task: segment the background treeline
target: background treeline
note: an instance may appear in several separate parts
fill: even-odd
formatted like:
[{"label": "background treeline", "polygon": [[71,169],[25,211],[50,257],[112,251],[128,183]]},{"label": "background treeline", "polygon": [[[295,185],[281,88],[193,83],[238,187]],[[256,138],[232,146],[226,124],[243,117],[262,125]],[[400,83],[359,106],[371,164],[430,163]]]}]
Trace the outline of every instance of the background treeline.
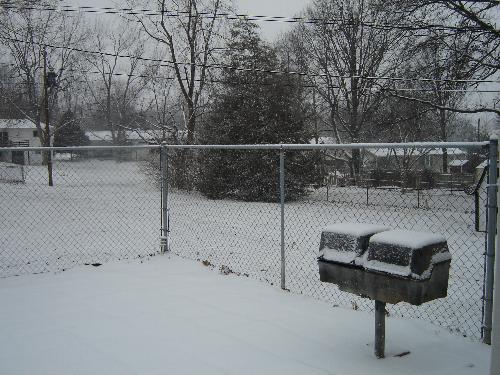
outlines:
[{"label": "background treeline", "polygon": [[[118,12],[114,14],[87,13],[83,11],[53,11],[57,1],[0,1],[0,118],[29,118],[38,128],[42,143],[45,139],[44,68],[56,73],[56,85],[47,90],[50,110],[50,120],[57,145],[88,144],[84,130],[108,130],[113,144],[127,144],[127,132],[135,131],[149,143],[165,142],[176,144],[223,144],[396,142],[473,140],[487,138],[486,126],[478,132],[466,114],[489,113],[492,124],[498,120],[497,92],[498,83],[483,83],[498,79],[500,33],[494,24],[499,8],[498,1],[464,2],[449,1],[313,0],[289,30],[271,45],[261,39],[256,21],[226,15],[235,11],[227,0],[161,0],[154,4],[154,12]],[[173,180],[178,188],[201,190],[208,197],[274,201],[278,186],[277,155],[273,153],[214,151],[199,153],[185,151],[172,154]],[[301,196],[308,185],[320,183],[324,172],[324,155],[315,153],[287,155],[287,174],[292,182],[288,192],[291,199]],[[362,155],[357,150],[330,155],[354,178],[362,172]],[[126,8],[151,9],[151,4],[130,0]],[[443,172],[448,170],[447,153],[442,153]]]}]

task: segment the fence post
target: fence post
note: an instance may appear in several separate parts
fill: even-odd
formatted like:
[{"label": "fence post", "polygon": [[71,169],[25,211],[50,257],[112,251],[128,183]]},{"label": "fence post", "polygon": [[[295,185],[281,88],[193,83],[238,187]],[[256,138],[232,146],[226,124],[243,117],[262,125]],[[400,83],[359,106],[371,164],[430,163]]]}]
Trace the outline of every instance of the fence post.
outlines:
[{"label": "fence post", "polygon": [[485,306],[483,326],[483,342],[487,344],[491,344],[492,319],[493,303],[494,270],[495,258],[495,241],[497,226],[497,170],[498,148],[498,139],[491,139],[489,146],[489,162],[488,185],[487,189],[488,195],[487,218],[487,238],[486,259],[485,282],[485,294],[484,298]]},{"label": "fence post", "polygon": [[285,156],[283,146],[281,146],[280,151],[280,194],[281,216],[281,289],[286,290],[285,273],[285,216],[284,218],[285,212]]},{"label": "fence post", "polygon": [[169,235],[169,221],[168,198],[168,151],[167,147],[166,142],[163,142],[160,149],[161,178],[161,252],[165,253],[169,251],[168,235]]},{"label": "fence post", "polygon": [[[497,375],[500,371],[500,329],[492,330],[492,342],[490,366],[490,375]],[[494,293],[493,310],[492,322],[498,327],[500,320],[500,288],[499,277],[497,277],[495,281]],[[495,263],[495,273],[500,276],[500,258],[496,256]],[[496,242],[497,249],[500,248],[500,236],[497,235]],[[497,188],[497,202],[500,201],[500,193]]]}]

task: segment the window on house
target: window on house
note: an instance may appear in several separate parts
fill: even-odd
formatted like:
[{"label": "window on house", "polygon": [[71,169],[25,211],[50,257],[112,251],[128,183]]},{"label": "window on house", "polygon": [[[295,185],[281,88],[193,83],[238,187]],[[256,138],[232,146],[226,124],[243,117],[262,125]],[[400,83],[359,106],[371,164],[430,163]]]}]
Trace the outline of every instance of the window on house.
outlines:
[{"label": "window on house", "polygon": [[38,130],[34,130],[33,133],[33,137],[37,138],[38,136]]},{"label": "window on house", "polygon": [[8,143],[8,132],[0,132],[0,144],[5,145]]}]

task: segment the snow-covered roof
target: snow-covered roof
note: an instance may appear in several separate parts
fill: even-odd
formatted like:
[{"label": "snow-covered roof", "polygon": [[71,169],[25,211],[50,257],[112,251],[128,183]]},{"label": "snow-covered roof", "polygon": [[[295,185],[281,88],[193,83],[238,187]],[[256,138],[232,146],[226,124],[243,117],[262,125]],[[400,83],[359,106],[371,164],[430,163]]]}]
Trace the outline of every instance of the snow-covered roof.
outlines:
[{"label": "snow-covered roof", "polygon": [[[467,153],[468,152],[458,149],[448,149],[447,152],[448,155],[466,155]],[[426,152],[424,152],[428,155],[443,155],[443,150],[441,149],[433,149]]]},{"label": "snow-covered roof", "polygon": [[482,169],[487,168],[489,164],[488,161],[489,160],[484,160],[483,162],[476,167],[476,169]]},{"label": "snow-covered roof", "polygon": [[[31,120],[27,119],[0,119],[0,129],[30,129],[37,130],[36,126]],[[43,123],[41,123],[42,127],[46,125]]]},{"label": "snow-covered roof", "polygon": [[449,161],[449,166],[454,167],[462,167],[466,165],[469,161],[467,160],[460,160],[456,159],[458,160],[454,160],[450,162]]},{"label": "snow-covered roof", "polygon": [[[397,148],[399,149],[383,148],[378,148],[380,149],[369,150],[370,153],[378,157],[395,156],[393,155],[400,156],[409,156],[432,155],[443,155],[442,149],[405,149]],[[464,155],[467,153],[458,149],[451,150],[447,150],[449,155]]]},{"label": "snow-covered roof", "polygon": [[[156,134],[152,131],[136,130],[138,131],[125,131],[125,135],[127,140],[153,140],[157,137],[161,137],[161,134]],[[112,142],[112,136],[111,131],[88,131],[84,134],[86,134],[90,141],[99,141]]]},{"label": "snow-covered roof", "polygon": [[[337,143],[333,137],[319,137],[318,140],[318,144],[335,144]],[[310,144],[316,144],[316,139],[314,138],[309,141]]]}]

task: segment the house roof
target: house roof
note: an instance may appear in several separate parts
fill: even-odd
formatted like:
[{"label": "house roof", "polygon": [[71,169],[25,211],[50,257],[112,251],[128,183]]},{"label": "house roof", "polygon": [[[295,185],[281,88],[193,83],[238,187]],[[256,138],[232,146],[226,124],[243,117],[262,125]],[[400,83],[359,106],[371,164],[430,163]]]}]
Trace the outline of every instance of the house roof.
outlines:
[{"label": "house roof", "polygon": [[[337,143],[333,137],[319,137],[318,140],[318,144],[335,144]],[[316,139],[315,140],[314,138],[309,141],[310,144],[316,144]]]},{"label": "house roof", "polygon": [[462,167],[466,165],[469,161],[470,160],[461,160],[457,159],[449,162],[449,166],[454,167]]},{"label": "house roof", "polygon": [[[125,135],[127,140],[152,141],[155,139],[155,133],[152,131],[136,130],[138,131],[125,131]],[[90,141],[99,141],[112,142],[112,136],[111,131],[104,130],[106,131],[88,131],[85,133]],[[157,137],[161,137],[160,135],[156,135]]]},{"label": "house roof", "polygon": [[488,167],[489,165],[489,164],[488,160],[484,160],[483,162],[476,167],[476,169],[483,169]]},{"label": "house roof", "polygon": [[[378,157],[395,156],[393,155],[400,156],[406,156],[435,155],[443,155],[442,149],[403,149],[399,148],[395,149],[387,148],[378,148],[380,149],[369,150],[369,152]],[[447,150],[449,155],[464,155],[467,153],[458,149],[451,150]]]},{"label": "house roof", "polygon": [[[30,129],[37,130],[36,126],[31,120],[27,119],[0,119],[0,129]],[[41,123],[42,127],[46,125],[43,123]]]}]

